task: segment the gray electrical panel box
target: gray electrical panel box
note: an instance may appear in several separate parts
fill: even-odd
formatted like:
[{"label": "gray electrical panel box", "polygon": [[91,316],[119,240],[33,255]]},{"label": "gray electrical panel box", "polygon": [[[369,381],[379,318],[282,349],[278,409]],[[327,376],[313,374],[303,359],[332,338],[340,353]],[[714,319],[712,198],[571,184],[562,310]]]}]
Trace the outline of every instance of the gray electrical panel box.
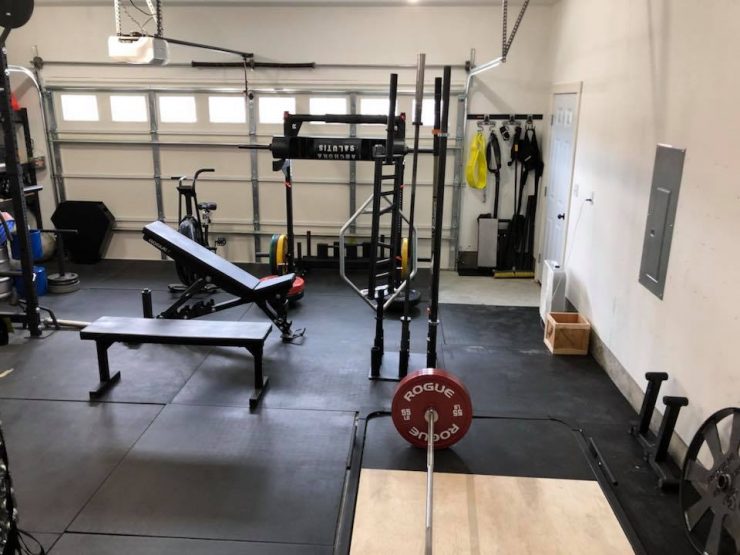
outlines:
[{"label": "gray electrical panel box", "polygon": [[652,185],[647,218],[640,271],[639,282],[658,297],[662,299],[664,290],[675,218],[685,156],[685,149],[680,149],[667,145],[657,145]]}]

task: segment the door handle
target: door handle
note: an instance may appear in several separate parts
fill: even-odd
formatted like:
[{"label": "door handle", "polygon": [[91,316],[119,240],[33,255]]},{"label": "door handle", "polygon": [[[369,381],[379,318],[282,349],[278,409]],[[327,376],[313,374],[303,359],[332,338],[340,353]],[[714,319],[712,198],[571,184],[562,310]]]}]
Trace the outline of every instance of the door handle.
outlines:
[{"label": "door handle", "polygon": [[565,213],[562,213],[557,215],[557,219],[564,220],[565,218]]}]

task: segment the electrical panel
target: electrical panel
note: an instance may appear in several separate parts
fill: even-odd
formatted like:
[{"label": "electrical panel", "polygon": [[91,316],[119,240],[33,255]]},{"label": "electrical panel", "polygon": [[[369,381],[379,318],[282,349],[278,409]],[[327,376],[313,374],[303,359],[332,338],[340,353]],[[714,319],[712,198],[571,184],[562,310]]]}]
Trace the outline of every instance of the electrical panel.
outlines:
[{"label": "electrical panel", "polygon": [[659,144],[657,147],[645,233],[640,271],[639,282],[659,298],[663,298],[676,212],[686,150]]}]

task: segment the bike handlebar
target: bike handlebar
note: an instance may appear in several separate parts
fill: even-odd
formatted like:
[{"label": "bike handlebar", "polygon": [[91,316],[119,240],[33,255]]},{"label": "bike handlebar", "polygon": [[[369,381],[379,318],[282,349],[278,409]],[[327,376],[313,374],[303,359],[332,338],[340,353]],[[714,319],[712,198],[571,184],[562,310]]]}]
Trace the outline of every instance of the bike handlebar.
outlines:
[{"label": "bike handlebar", "polygon": [[[194,188],[197,181],[199,177],[202,173],[212,173],[216,171],[214,168],[201,168],[196,171],[192,179],[192,187]],[[187,175],[181,176],[174,176],[170,177],[171,180],[178,181],[179,185],[183,185],[184,182],[189,179]]]}]

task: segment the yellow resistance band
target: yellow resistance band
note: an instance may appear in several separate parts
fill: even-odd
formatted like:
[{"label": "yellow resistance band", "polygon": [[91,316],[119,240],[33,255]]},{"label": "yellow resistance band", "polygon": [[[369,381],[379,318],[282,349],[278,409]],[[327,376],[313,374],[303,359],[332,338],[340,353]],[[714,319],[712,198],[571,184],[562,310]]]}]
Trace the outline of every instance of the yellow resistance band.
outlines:
[{"label": "yellow resistance band", "polygon": [[476,189],[485,189],[487,184],[486,140],[482,131],[478,131],[471,141],[469,156],[466,166],[466,179],[469,186]]}]

